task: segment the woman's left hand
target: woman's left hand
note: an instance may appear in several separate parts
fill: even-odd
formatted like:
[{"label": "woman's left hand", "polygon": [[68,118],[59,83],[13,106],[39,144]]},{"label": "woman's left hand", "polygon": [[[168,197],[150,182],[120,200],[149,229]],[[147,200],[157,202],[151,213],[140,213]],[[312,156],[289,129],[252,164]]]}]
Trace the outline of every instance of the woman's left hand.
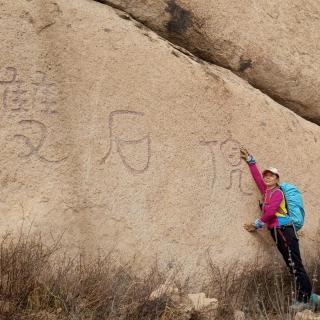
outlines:
[{"label": "woman's left hand", "polygon": [[241,158],[244,158],[242,159],[247,160],[249,156],[249,151],[248,153],[247,149],[242,146],[240,148],[240,152]]}]

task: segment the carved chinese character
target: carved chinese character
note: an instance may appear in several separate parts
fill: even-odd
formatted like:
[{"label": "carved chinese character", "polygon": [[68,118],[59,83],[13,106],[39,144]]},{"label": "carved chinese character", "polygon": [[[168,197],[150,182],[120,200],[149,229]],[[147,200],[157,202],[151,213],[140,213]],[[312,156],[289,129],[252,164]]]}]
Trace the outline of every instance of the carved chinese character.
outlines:
[{"label": "carved chinese character", "polygon": [[57,105],[57,101],[58,89],[56,84],[52,82],[48,81],[47,76],[44,72],[39,71],[35,72],[39,75],[40,79],[39,81],[31,83],[35,86],[34,98],[34,102],[35,104],[39,104],[42,106],[40,111],[47,113],[57,113],[56,109]]},{"label": "carved chinese character", "polygon": [[209,141],[201,140],[200,143],[200,145],[208,147],[210,151],[212,166],[212,173],[211,184],[211,188],[213,189],[216,179],[216,160],[214,146],[216,146],[218,143],[219,142],[215,140]]},{"label": "carved chinese character", "polygon": [[0,80],[0,85],[4,87],[4,90],[2,98],[2,106],[5,111],[12,111],[16,112],[21,111],[27,111],[26,107],[27,97],[26,99],[27,90],[22,90],[24,82],[17,79],[18,74],[16,68],[12,67],[6,67],[5,70],[4,75],[1,75]]},{"label": "carved chinese character", "polygon": [[[203,138],[200,142],[200,144],[208,147],[210,151],[212,164],[212,179],[211,188],[213,189],[215,183],[217,178],[217,162],[216,157],[216,153],[219,151],[215,148],[218,144],[220,148],[221,161],[226,161],[226,164],[230,164],[233,169],[228,169],[228,165],[224,165],[224,172],[228,177],[228,185],[226,186],[226,190],[230,190],[232,187],[235,180],[241,193],[251,196],[252,192],[246,191],[243,185],[243,175],[244,173],[240,166],[241,165],[240,148],[240,143],[236,140],[230,137],[219,144],[217,140],[205,141]],[[222,172],[219,168],[218,172]]]},{"label": "carved chinese character", "polygon": [[[110,113],[108,121],[109,133],[110,139],[110,143],[109,150],[100,162],[100,164],[105,163],[108,158],[111,154],[113,146],[115,146],[117,152],[121,160],[124,165],[131,173],[135,174],[139,174],[145,172],[149,167],[151,156],[151,139],[149,134],[139,139],[130,139],[132,140],[121,139],[114,131],[114,122],[116,117],[127,116],[131,116],[139,118],[144,116],[144,113],[126,110],[117,110]],[[128,157],[124,156],[123,149],[126,145],[140,145],[142,144],[147,144],[147,153],[145,156],[146,159],[145,164],[142,168],[137,168],[130,164]]]},{"label": "carved chinese character", "polygon": [[45,125],[41,122],[36,120],[22,120],[18,122],[21,126],[25,126],[28,125],[31,127],[38,127],[40,130],[40,135],[38,143],[34,143],[31,138],[23,134],[18,134],[14,135],[14,138],[22,139],[27,147],[29,148],[29,151],[25,153],[20,153],[17,155],[21,158],[27,158],[33,156],[44,162],[53,163],[58,163],[63,161],[68,158],[68,156],[58,159],[49,159],[46,157],[40,154],[41,149],[47,137],[47,129]]}]

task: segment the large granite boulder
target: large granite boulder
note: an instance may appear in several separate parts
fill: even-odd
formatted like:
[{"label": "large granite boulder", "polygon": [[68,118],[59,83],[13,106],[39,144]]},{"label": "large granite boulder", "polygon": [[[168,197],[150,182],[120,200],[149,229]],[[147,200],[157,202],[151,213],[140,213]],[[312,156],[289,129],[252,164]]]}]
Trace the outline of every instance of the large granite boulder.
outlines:
[{"label": "large granite boulder", "polygon": [[111,250],[126,260],[136,254],[147,265],[157,257],[164,263],[175,261],[192,270],[195,266],[205,265],[209,253],[219,265],[233,258],[248,261],[255,259],[258,253],[267,256],[275,252],[267,232],[248,234],[241,225],[258,217],[258,192],[251,179],[246,164],[240,161],[239,146],[244,143],[255,155],[261,167],[272,165],[278,167],[283,179],[297,184],[304,192],[307,214],[303,248],[312,250],[315,246],[314,235],[318,227],[319,207],[320,129],[272,100],[229,71],[199,61],[175,48],[171,44],[112,8],[92,1],[43,0],[1,2],[0,37],[1,41],[0,54],[1,151],[0,160],[0,220],[1,232],[8,230],[19,231],[20,227],[38,229],[50,236],[64,233],[63,241],[71,249],[79,247],[94,253],[96,249]]},{"label": "large granite boulder", "polygon": [[320,23],[320,2],[316,0],[295,1],[287,0],[283,1],[271,0],[265,1],[243,0],[238,1],[196,0],[98,0],[102,2],[120,8],[173,42],[181,45],[201,57],[214,63],[230,69],[282,104],[290,108],[305,118],[320,125],[320,86],[319,73],[320,65],[319,61]]}]

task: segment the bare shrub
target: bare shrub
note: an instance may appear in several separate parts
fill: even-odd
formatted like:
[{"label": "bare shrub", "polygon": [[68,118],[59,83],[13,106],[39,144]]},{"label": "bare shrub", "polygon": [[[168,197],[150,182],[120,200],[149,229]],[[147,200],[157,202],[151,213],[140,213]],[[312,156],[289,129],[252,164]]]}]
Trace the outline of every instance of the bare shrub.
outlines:
[{"label": "bare shrub", "polygon": [[21,236],[16,240],[7,233],[2,239],[0,246],[0,299],[3,303],[0,306],[0,312],[9,316],[28,307],[32,299],[36,299],[40,286],[38,279],[39,275],[47,268],[50,256],[57,250],[57,243],[49,247],[43,245],[40,235],[26,236]]},{"label": "bare shrub", "polygon": [[206,287],[209,296],[215,296],[219,301],[219,307],[217,315],[217,319],[234,319],[234,310],[241,310],[250,315],[250,319],[269,319],[269,315],[277,315],[277,319],[284,319],[288,320],[288,307],[292,301],[294,294],[292,279],[286,267],[274,262],[273,264],[260,266],[258,262],[244,265],[244,263],[234,262],[222,268],[215,265],[213,260],[209,256],[208,261],[208,267],[209,281]]},{"label": "bare shrub", "polygon": [[[21,320],[134,320],[206,320],[206,315],[194,310],[187,314],[179,304],[191,289],[187,278],[183,284],[179,280],[179,267],[171,268],[169,272],[159,270],[157,263],[143,273],[136,274],[134,270],[135,260],[124,265],[112,258],[112,252],[103,257],[85,259],[80,254],[72,258],[62,254],[58,239],[51,245],[44,245],[40,235],[21,235],[17,240],[6,233],[0,244],[0,319]],[[236,261],[223,268],[216,265],[209,256],[208,261],[208,281],[203,284],[203,289],[208,297],[218,298],[219,306],[216,312],[215,320],[222,320],[234,319],[234,310],[243,310],[249,319],[290,320],[294,317],[288,313],[288,306],[294,297],[293,286],[290,275],[285,266],[275,263],[268,266],[261,266],[258,262],[245,265]],[[178,299],[169,294],[163,294],[155,299],[150,299],[150,294],[162,284],[179,288]],[[320,268],[319,257],[305,266],[313,276],[313,281],[319,290],[318,281]]]},{"label": "bare shrub", "polygon": [[15,240],[7,234],[2,240],[0,246],[0,319],[20,319],[20,315],[25,317],[29,315],[35,320],[41,312],[46,311],[60,319],[90,319],[94,320],[111,319],[149,320],[158,319],[169,319],[170,303],[168,297],[164,296],[152,301],[148,299],[152,291],[165,281],[164,277],[159,271],[156,265],[142,276],[137,277],[132,269],[133,263],[124,265],[117,263],[111,258],[111,254],[103,258],[98,257],[86,263],[81,255],[71,258],[64,257],[64,260],[55,256],[59,247],[56,242],[53,246],[44,246],[40,235],[33,235],[21,236]]}]

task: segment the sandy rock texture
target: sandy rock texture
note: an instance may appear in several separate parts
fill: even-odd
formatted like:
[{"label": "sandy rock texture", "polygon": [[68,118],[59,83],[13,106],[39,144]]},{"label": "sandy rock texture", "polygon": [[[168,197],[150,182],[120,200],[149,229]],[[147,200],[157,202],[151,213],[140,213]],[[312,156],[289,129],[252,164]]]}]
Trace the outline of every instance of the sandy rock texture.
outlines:
[{"label": "sandy rock texture", "polygon": [[319,313],[316,314],[309,310],[305,310],[296,314],[294,320],[319,320],[320,318],[320,317]]},{"label": "sandy rock texture", "polygon": [[278,167],[284,180],[298,184],[304,193],[307,216],[302,248],[313,250],[316,246],[314,235],[319,226],[319,214],[320,129],[275,102],[229,71],[219,67],[211,66],[183,53],[154,33],[110,7],[93,1],[42,0],[0,1],[0,106],[1,110],[0,201],[0,224],[2,232],[32,225],[49,235],[64,233],[63,239],[69,248],[81,248],[93,253],[97,249],[119,253],[119,257],[127,259],[136,254],[145,263],[153,263],[156,256],[164,264],[174,261],[192,270],[205,264],[209,253],[219,265],[234,259],[251,261],[259,254],[266,257],[276,254],[269,235],[264,231],[253,235],[243,231],[242,224],[258,217],[258,192],[251,179],[246,164],[240,161],[239,145],[244,144],[254,153],[261,167],[272,165]]},{"label": "sandy rock texture", "polygon": [[120,8],[173,42],[181,45],[201,57],[231,70],[282,104],[293,110],[305,118],[320,124],[320,81],[318,76],[320,66],[318,57],[320,48],[320,3],[316,0],[307,0],[302,2],[298,0],[287,0],[283,1],[269,0],[258,1],[252,0],[228,1],[216,0],[100,0],[98,1]]}]

